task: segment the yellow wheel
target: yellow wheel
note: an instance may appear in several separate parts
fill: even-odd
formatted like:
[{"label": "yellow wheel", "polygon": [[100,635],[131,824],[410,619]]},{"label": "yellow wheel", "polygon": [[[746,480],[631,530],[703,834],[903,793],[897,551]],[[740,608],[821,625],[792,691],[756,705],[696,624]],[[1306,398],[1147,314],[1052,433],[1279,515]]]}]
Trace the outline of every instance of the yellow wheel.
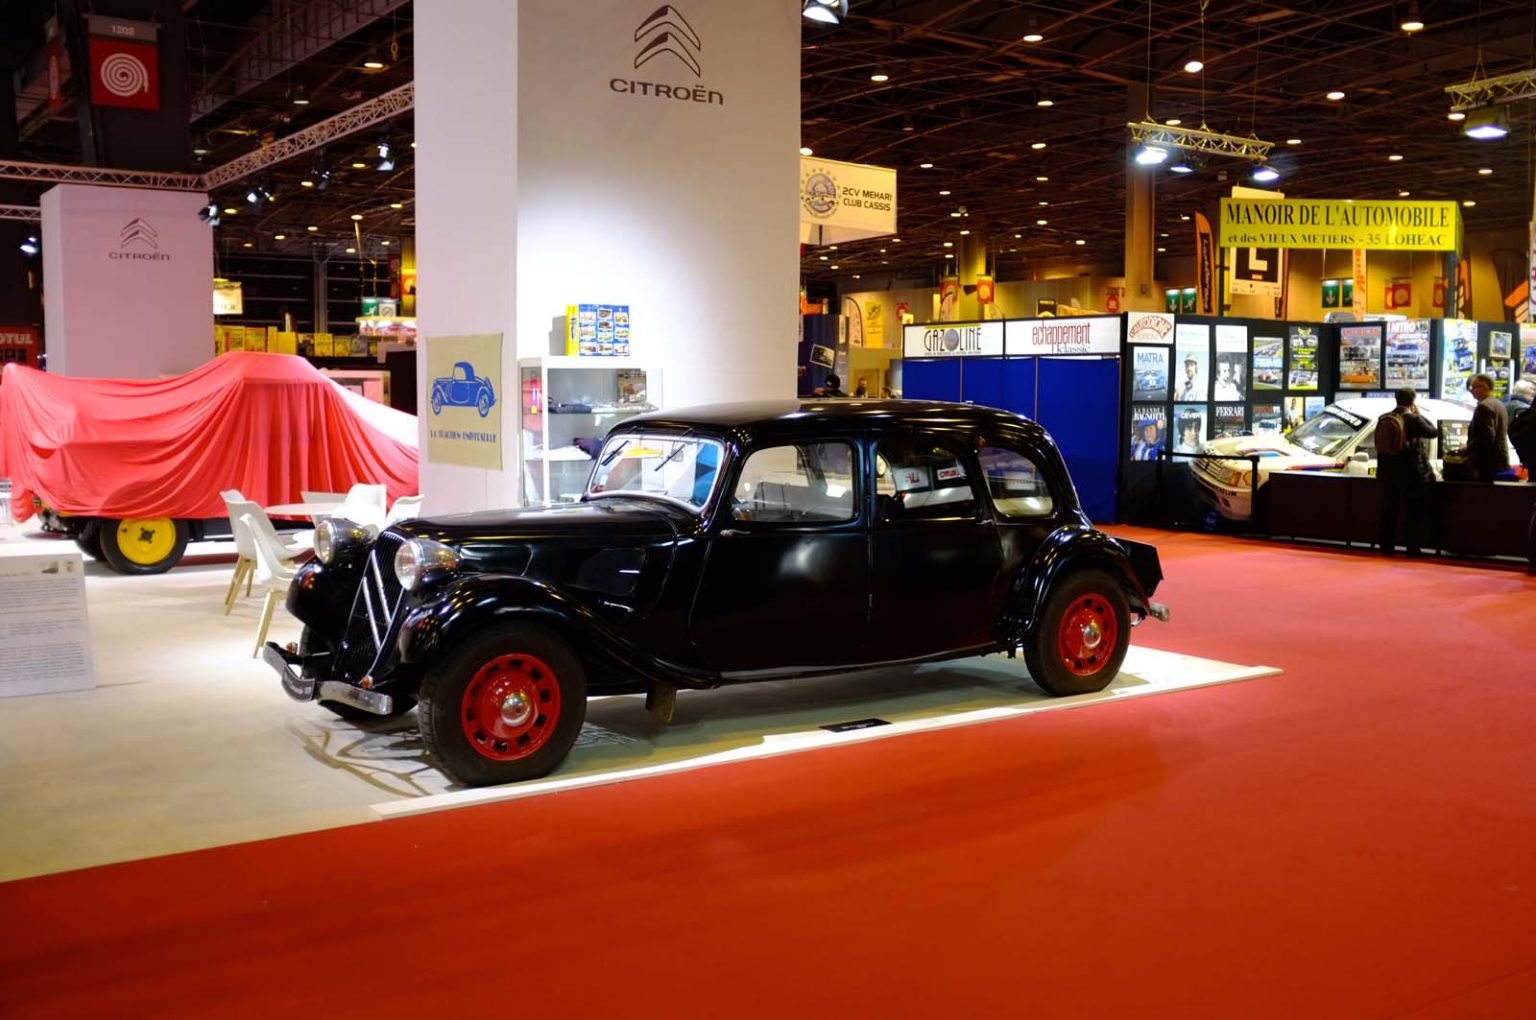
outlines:
[{"label": "yellow wheel", "polygon": [[123,574],[150,574],[164,572],[180,560],[188,540],[187,526],[183,521],[167,518],[146,518],[141,519],[103,520],[99,527],[103,558],[112,569]]}]

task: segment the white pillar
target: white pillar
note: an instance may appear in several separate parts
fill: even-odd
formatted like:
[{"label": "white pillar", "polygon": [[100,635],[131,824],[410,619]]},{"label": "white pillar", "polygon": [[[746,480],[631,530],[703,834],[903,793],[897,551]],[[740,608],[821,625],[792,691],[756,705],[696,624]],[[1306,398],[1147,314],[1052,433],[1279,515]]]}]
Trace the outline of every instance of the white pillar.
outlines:
[{"label": "white pillar", "polygon": [[44,322],[49,371],[57,374],[88,377],[154,379],[191,370],[213,357],[212,279],[214,274],[212,230],[196,215],[209,199],[204,194],[80,185],[57,185],[42,195]]},{"label": "white pillar", "polygon": [[[517,359],[550,353],[550,329],[567,305],[588,302],[630,305],[632,357],[660,370],[665,405],[792,397],[795,391],[800,4],[792,0],[742,0],[661,5],[655,0],[459,0],[416,6],[418,322],[427,347],[433,336],[503,332],[504,468],[499,472],[430,463],[426,456],[424,391],[422,482],[429,512],[515,504],[520,494]],[[427,380],[425,349],[418,355],[422,384]]]}]

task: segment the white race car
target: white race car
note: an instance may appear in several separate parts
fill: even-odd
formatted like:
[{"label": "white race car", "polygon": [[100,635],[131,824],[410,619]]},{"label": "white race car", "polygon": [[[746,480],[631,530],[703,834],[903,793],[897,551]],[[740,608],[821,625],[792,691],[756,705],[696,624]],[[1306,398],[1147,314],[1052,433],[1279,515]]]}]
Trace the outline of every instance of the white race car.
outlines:
[{"label": "white race car", "polygon": [[[1374,474],[1376,466],[1375,427],[1378,417],[1395,408],[1395,399],[1388,397],[1346,399],[1330,405],[1285,435],[1274,433],[1216,438],[1203,444],[1199,452],[1235,458],[1231,460],[1194,458],[1193,475],[1206,498],[1221,515],[1232,520],[1247,520],[1252,514],[1252,495],[1274,471],[1314,470],[1341,471],[1350,474]],[[1419,399],[1416,404],[1421,417],[1434,427],[1442,421],[1462,423],[1463,434],[1472,417],[1472,408],[1444,400]],[[1438,441],[1434,441],[1431,455],[1438,477],[1439,459]],[[1257,457],[1257,485],[1252,485],[1255,462],[1241,458]]]}]

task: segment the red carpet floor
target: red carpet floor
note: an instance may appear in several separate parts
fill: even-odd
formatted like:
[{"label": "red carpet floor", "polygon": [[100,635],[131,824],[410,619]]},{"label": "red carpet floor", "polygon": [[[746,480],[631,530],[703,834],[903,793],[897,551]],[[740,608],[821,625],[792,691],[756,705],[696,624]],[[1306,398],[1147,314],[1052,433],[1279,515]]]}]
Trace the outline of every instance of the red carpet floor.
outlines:
[{"label": "red carpet floor", "polygon": [[1285,676],[762,761],[660,779],[0,884],[0,1015],[7,1017],[630,1017],[1515,1018],[1536,1017],[1536,581],[1521,572],[1148,532],[1163,551],[1173,624],[1145,624],[1134,637],[1149,646],[1287,669]]}]

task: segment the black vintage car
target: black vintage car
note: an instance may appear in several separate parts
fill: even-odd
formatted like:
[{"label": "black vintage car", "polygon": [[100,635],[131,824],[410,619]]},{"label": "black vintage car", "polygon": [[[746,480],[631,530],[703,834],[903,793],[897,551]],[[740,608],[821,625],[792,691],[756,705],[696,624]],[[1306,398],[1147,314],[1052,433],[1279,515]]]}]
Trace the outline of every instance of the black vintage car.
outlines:
[{"label": "black vintage car", "polygon": [[1132,623],[1168,614],[1152,597],[1162,575],[1155,547],[1109,537],[1087,521],[1057,448],[1042,427],[1015,415],[966,405],[904,401],[724,405],[644,415],[615,426],[604,442],[579,504],[413,520],[379,534],[333,519],[316,530],[317,559],[299,569],[286,603],[306,629],[298,647],[265,646],[291,697],[317,701],[343,716],[398,715],[417,705],[424,744],[448,773],[467,785],[493,784],[542,776],[560,763],[577,737],[590,695],[644,692],[650,709],[669,719],[676,691],[1019,650],[1035,682],[1053,696],[1101,691],[1121,667]]}]

